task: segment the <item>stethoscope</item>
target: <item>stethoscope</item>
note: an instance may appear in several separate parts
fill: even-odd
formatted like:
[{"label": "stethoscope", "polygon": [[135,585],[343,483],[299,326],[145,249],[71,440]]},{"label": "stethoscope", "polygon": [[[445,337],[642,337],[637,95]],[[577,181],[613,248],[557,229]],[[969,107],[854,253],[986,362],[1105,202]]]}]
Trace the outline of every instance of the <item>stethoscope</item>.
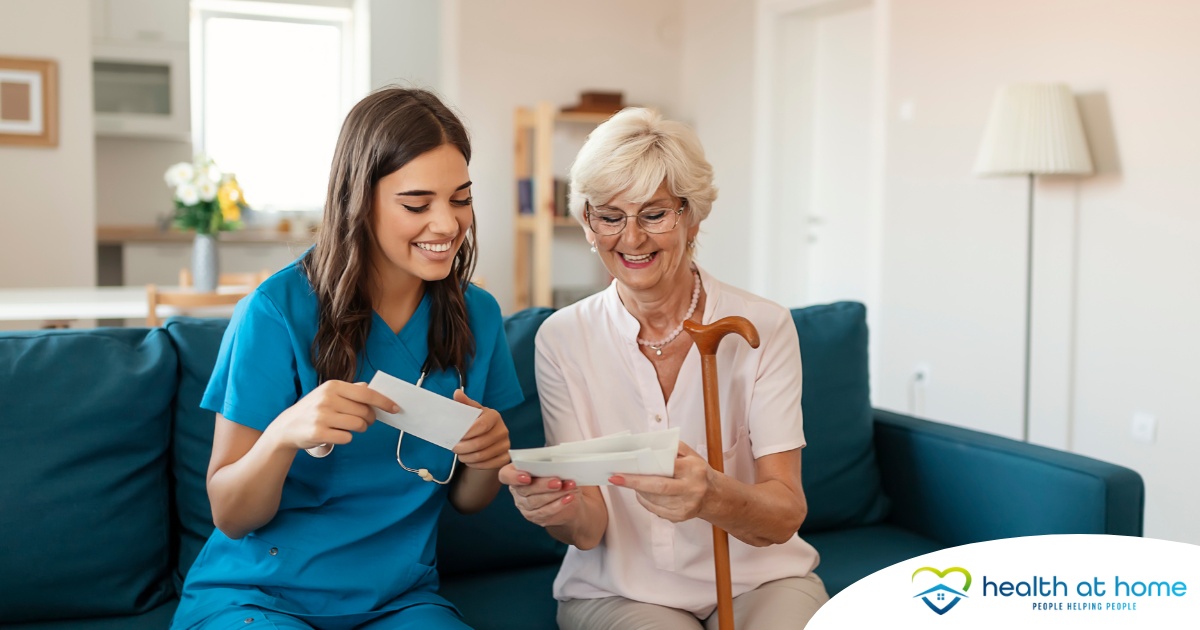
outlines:
[{"label": "stethoscope", "polygon": [[[445,479],[439,480],[426,468],[419,468],[415,469],[407,466],[403,461],[401,455],[402,442],[406,432],[401,429],[397,444],[396,453],[396,461],[405,471],[415,474],[424,481],[444,485],[450,483],[457,467],[458,459],[457,454],[454,454],[450,471]],[[322,458],[328,456],[332,451],[334,445],[322,444],[305,450],[314,458]],[[416,387],[421,388],[428,373],[428,368],[423,368],[419,378],[415,383]],[[465,389],[465,383],[461,371],[456,368],[459,376],[460,388]]]}]

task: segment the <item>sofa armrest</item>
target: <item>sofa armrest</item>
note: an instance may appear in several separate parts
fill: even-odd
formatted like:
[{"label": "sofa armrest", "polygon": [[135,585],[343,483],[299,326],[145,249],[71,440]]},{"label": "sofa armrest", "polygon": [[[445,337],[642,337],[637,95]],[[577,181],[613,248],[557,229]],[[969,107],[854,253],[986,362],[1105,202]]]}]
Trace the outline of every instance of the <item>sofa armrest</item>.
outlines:
[{"label": "sofa armrest", "polygon": [[1109,534],[1141,536],[1143,524],[1144,488],[1140,475],[1130,469],[1074,454],[876,409],[874,437],[884,492],[893,501],[889,521],[950,546],[1010,537],[1049,534]]}]

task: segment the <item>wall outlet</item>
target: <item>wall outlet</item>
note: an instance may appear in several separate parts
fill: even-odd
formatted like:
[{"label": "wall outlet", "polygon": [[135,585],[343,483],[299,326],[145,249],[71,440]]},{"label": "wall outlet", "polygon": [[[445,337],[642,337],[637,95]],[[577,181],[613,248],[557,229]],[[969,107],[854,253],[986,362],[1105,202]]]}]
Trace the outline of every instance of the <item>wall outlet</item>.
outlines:
[{"label": "wall outlet", "polygon": [[1135,412],[1132,417],[1131,426],[1131,436],[1136,441],[1146,443],[1153,443],[1155,439],[1156,429],[1156,419],[1154,415],[1144,412]]},{"label": "wall outlet", "polygon": [[930,381],[931,371],[930,365],[927,363],[918,363],[913,366],[913,379],[916,384],[922,386],[928,386]]}]

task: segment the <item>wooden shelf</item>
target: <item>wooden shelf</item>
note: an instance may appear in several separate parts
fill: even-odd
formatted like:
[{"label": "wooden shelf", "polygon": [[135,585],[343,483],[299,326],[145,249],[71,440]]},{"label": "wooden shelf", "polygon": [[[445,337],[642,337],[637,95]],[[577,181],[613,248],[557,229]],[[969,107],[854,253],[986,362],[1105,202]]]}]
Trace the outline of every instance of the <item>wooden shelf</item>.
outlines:
[{"label": "wooden shelf", "polygon": [[[96,227],[96,240],[99,245],[122,245],[128,243],[192,243],[196,237],[194,232],[173,229],[163,230],[151,225],[108,225]],[[217,239],[222,242],[269,244],[293,244],[298,243],[306,245],[312,244],[313,236],[260,228],[248,228],[240,230],[218,232]]]},{"label": "wooden shelf", "polygon": [[541,102],[534,108],[519,107],[514,112],[514,181],[528,179],[532,181],[532,214],[519,214],[519,197],[512,202],[516,215],[514,235],[515,241],[515,276],[514,280],[515,306],[519,309],[535,306],[553,306],[553,282],[551,266],[555,233],[570,228],[579,229],[579,223],[572,217],[554,214],[553,138],[556,125],[565,124],[598,125],[611,117],[611,113],[596,113],[562,112],[548,102]]},{"label": "wooden shelf", "polygon": [[[553,123],[569,123],[593,125],[598,125],[606,121],[615,113],[565,112],[555,112],[553,116]],[[535,110],[527,108],[518,108],[516,112],[515,125],[518,129],[532,129],[536,124],[538,114]]]},{"label": "wooden shelf", "polygon": [[617,112],[599,113],[577,112],[560,112],[555,115],[555,122],[570,123],[580,123],[585,124],[598,125],[606,121]]},{"label": "wooden shelf", "polygon": [[[537,217],[527,214],[517,216],[516,226],[519,231],[529,233],[534,232],[537,228],[539,222]],[[555,229],[564,228],[576,228],[580,227],[580,223],[571,217],[554,216],[551,220],[551,224]]]}]

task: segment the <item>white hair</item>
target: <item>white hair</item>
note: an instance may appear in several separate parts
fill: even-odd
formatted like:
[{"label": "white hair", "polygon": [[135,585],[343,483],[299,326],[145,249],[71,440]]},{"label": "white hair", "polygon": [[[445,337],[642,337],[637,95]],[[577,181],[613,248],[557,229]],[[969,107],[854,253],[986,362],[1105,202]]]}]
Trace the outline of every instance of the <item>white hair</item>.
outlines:
[{"label": "white hair", "polygon": [[650,199],[664,180],[672,195],[686,199],[690,225],[694,225],[707,218],[717,194],[711,166],[705,158],[703,148],[696,133],[684,123],[664,119],[658,112],[644,108],[626,108],[593,130],[577,156],[571,169],[569,207],[571,214],[583,224],[585,200],[593,205],[607,203],[622,192],[630,202],[642,203]]}]

